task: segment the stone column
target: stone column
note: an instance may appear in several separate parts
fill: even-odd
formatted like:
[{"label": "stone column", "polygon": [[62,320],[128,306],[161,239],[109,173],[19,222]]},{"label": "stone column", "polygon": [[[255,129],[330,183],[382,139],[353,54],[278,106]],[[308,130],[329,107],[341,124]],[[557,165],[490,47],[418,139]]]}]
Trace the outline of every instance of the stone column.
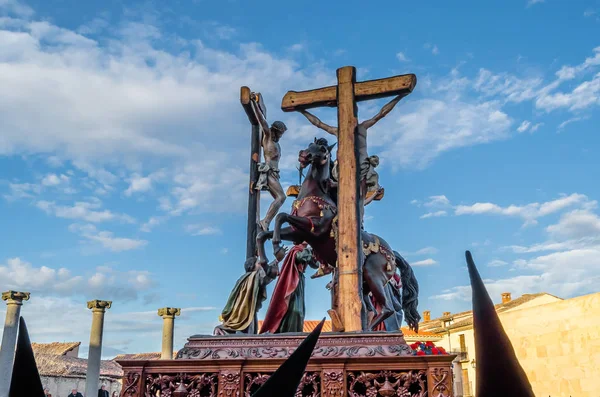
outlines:
[{"label": "stone column", "polygon": [[172,308],[166,307],[164,308],[158,309],[158,315],[163,318],[162,348],[161,357],[162,360],[169,360],[173,359],[173,351],[174,329],[174,322],[175,316],[179,316],[181,312],[181,308]]},{"label": "stone column", "polygon": [[111,301],[94,300],[87,302],[87,307],[92,310],[92,322],[88,355],[86,381],[85,392],[85,396],[96,396],[98,393],[98,389],[100,370],[103,331],[105,310],[110,308],[112,304]]},{"label": "stone column", "polygon": [[2,300],[6,302],[7,306],[6,313],[6,317],[0,351],[0,397],[7,397],[9,390],[12,376],[14,360],[15,348],[17,338],[21,306],[23,301],[29,300],[30,296],[29,292],[8,291],[1,294]]}]

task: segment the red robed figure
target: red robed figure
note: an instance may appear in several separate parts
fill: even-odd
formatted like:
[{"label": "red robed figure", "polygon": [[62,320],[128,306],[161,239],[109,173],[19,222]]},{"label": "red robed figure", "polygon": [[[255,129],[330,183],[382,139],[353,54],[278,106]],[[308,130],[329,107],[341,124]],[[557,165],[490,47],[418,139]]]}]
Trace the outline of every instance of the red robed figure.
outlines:
[{"label": "red robed figure", "polygon": [[299,244],[291,248],[284,260],[266,315],[259,333],[276,333],[280,325],[283,318],[287,312],[289,307],[291,297],[297,288],[300,278],[300,273],[304,273],[304,265],[300,270],[296,262],[296,255],[305,249],[307,244]]}]

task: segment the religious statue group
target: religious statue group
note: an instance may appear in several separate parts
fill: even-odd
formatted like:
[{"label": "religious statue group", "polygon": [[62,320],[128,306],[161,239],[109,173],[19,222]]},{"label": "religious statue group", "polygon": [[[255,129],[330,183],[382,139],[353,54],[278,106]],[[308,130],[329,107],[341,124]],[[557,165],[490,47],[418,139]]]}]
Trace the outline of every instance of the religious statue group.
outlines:
[{"label": "religious statue group", "polygon": [[[251,185],[254,192],[267,191],[273,199],[263,219],[258,222],[257,253],[245,260],[245,272],[236,283],[219,318],[221,324],[215,328],[214,335],[302,332],[305,312],[304,294],[305,288],[305,272],[308,266],[316,270],[311,279],[331,274],[333,279],[327,286],[332,294],[332,313],[336,309],[337,263],[337,215],[338,161],[332,159],[332,145],[324,138],[316,139],[299,153],[300,172],[307,171],[304,179],[291,195],[296,196],[290,213],[279,212],[287,197],[280,182],[279,161],[281,157],[280,140],[288,128],[282,121],[276,121],[269,125],[261,109],[258,95],[252,94],[251,105],[261,130],[261,144],[264,162],[258,164],[258,178]],[[373,118],[358,123],[356,131],[357,166],[359,170],[359,201],[362,244],[362,260],[363,330],[392,331],[400,330],[403,317],[411,328],[417,329],[420,318],[417,310],[418,286],[410,265],[380,237],[365,231],[362,222],[365,206],[383,197],[384,190],[379,184],[379,176],[375,169],[379,164],[379,156],[369,155],[367,149],[367,131],[389,113],[406,94],[397,96],[383,107]],[[326,124],[302,108],[301,113],[315,126],[336,137],[339,129]],[[259,328],[258,313],[267,298],[267,285],[276,279],[276,284],[264,320]],[[273,244],[274,260],[268,261],[263,244],[270,239]],[[282,239],[294,243],[291,249],[281,246]]]}]

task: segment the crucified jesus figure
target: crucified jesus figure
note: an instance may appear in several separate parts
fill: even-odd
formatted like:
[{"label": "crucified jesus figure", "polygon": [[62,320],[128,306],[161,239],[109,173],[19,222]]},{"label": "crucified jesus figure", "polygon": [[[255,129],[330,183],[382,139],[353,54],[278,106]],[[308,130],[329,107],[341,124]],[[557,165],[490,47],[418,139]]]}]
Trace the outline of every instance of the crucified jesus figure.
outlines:
[{"label": "crucified jesus figure", "polygon": [[[367,150],[367,131],[390,112],[402,98],[409,94],[403,94],[396,97],[385,105],[373,118],[364,121],[358,124],[357,129],[357,135],[358,165],[360,168],[360,195],[361,223],[364,213],[365,200],[367,189],[367,177],[371,173],[373,166],[369,158]],[[333,127],[328,125],[312,114],[305,110],[299,110],[313,125],[337,137],[338,133],[338,127]]]},{"label": "crucified jesus figure", "polygon": [[285,201],[286,196],[280,181],[279,161],[281,156],[281,149],[279,144],[279,140],[287,129],[286,125],[280,121],[274,121],[270,128],[256,100],[256,95],[252,95],[251,105],[263,133],[261,145],[265,162],[258,165],[259,177],[254,189],[259,190],[268,190],[273,198],[273,201],[267,211],[264,219],[259,222],[259,227],[264,231],[268,231],[270,223],[277,214],[279,210]]}]

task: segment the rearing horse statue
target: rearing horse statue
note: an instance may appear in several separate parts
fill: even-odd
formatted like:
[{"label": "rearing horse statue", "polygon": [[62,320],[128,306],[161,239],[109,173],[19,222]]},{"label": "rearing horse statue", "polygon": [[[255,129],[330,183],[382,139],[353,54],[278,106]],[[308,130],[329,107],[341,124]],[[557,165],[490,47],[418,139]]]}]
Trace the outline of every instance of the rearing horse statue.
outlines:
[{"label": "rearing horse statue", "polygon": [[[299,162],[303,168],[309,168],[297,198],[293,203],[291,214],[279,213],[275,219],[273,231],[260,232],[257,236],[257,242],[259,261],[263,264],[267,263],[264,244],[267,239],[272,239],[274,254],[279,259],[283,259],[284,252],[281,247],[281,240],[291,241],[295,244],[306,242],[312,246],[315,255],[319,262],[335,267],[337,263],[336,241],[337,237],[337,205],[330,191],[331,187],[330,171],[331,165],[331,151],[334,145],[329,146],[326,140],[322,138],[316,140],[299,153]],[[402,309],[407,323],[411,329],[418,331],[419,314],[417,310],[418,298],[418,284],[411,267],[401,255],[392,249],[386,241],[375,235],[361,230],[363,259],[363,295],[367,296],[370,292],[381,309],[368,325],[368,329],[372,330],[394,313],[392,303],[385,293],[385,286],[399,268],[402,286]],[[288,223],[289,227],[282,227],[284,223]]]}]

